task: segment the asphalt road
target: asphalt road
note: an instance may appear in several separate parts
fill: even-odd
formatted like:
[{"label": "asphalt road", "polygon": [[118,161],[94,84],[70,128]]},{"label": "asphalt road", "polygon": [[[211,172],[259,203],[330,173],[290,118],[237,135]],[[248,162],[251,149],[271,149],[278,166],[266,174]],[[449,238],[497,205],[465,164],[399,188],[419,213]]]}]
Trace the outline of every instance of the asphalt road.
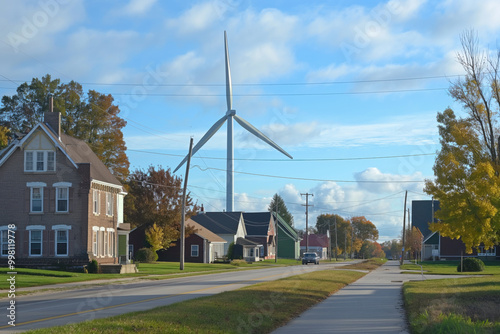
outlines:
[{"label": "asphalt road", "polygon": [[317,265],[282,267],[274,267],[266,269],[246,270],[162,280],[142,280],[132,283],[111,284],[102,286],[94,286],[82,289],[47,293],[37,295],[16,297],[16,327],[7,324],[8,299],[0,300],[1,317],[0,332],[5,333],[16,333],[28,330],[62,325],[107,317],[135,311],[140,311],[199,297],[212,295],[225,291],[233,290],[246,286],[318,270],[341,266],[343,264],[323,264]]}]

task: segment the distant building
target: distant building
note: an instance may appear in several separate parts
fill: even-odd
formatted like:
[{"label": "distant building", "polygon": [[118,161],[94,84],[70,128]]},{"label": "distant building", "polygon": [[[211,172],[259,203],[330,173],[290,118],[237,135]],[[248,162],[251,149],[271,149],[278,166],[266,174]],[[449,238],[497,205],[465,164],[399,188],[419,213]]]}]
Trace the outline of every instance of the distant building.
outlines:
[{"label": "distant building", "polygon": [[[322,259],[328,259],[329,237],[325,234],[308,234],[308,241],[307,252],[314,252]],[[305,238],[301,240],[300,244],[301,256],[306,250],[306,236],[303,237]]]},{"label": "distant building", "polygon": [[474,249],[472,254],[465,253],[465,246],[460,239],[453,239],[441,236],[439,232],[432,232],[429,228],[429,223],[433,221],[436,223],[440,222],[435,218],[435,214],[440,208],[440,202],[436,200],[420,200],[416,201],[412,201],[412,225],[418,228],[422,233],[424,238],[421,253],[422,260],[458,260],[461,256],[468,257],[480,257],[486,259],[500,259],[500,247],[496,246],[491,249],[485,249],[481,246]]}]

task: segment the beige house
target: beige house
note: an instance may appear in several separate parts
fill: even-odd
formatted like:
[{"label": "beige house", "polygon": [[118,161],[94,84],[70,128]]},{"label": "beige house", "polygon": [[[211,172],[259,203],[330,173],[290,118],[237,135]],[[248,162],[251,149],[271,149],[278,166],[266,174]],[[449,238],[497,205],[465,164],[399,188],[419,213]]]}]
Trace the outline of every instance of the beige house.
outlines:
[{"label": "beige house", "polygon": [[131,227],[123,223],[123,199],[126,194],[121,184],[93,152],[85,142],[61,133],[60,113],[45,112],[44,122],[38,123],[28,134],[12,141],[5,149],[0,151],[0,263],[6,263],[8,251],[8,225],[15,225],[15,238],[16,266],[47,266],[59,264],[80,266],[95,258],[100,264],[128,263],[128,234]]}]

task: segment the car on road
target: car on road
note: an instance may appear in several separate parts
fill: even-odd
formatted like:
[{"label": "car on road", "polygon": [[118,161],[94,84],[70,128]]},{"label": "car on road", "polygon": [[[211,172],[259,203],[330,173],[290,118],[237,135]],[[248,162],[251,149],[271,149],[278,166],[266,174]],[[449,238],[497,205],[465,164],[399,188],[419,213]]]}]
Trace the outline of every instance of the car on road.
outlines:
[{"label": "car on road", "polygon": [[304,253],[302,260],[302,264],[305,265],[303,264],[313,263],[318,265],[319,263],[319,257],[316,253],[312,252],[308,253]]}]

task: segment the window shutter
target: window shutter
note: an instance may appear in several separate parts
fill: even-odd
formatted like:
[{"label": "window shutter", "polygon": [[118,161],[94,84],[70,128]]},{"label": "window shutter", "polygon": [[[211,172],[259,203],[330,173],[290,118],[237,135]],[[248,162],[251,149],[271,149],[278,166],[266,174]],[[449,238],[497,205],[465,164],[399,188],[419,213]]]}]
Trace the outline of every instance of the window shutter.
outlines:
[{"label": "window shutter", "polygon": [[56,210],[56,190],[58,189],[54,188],[48,188],[49,196],[48,200],[49,204],[49,212],[55,212]]},{"label": "window shutter", "polygon": [[26,188],[25,193],[24,191],[25,197],[25,208],[26,212],[30,213],[30,188]]},{"label": "window shutter", "polygon": [[43,256],[47,256],[49,255],[50,247],[48,238],[50,233],[49,232],[47,229],[42,231],[42,254]]},{"label": "window shutter", "polygon": [[27,230],[25,230],[24,233],[23,251],[24,258],[29,256],[29,231]]},{"label": "window shutter", "polygon": [[50,212],[50,189],[46,187],[43,187],[43,212],[46,213]]},{"label": "window shutter", "polygon": [[46,231],[48,232],[49,248],[49,253],[48,251],[49,256],[54,256],[55,254],[55,235],[56,231],[54,230],[50,231]]},{"label": "window shutter", "polygon": [[68,212],[72,212],[73,206],[73,192],[74,190],[71,186],[68,190]]}]

